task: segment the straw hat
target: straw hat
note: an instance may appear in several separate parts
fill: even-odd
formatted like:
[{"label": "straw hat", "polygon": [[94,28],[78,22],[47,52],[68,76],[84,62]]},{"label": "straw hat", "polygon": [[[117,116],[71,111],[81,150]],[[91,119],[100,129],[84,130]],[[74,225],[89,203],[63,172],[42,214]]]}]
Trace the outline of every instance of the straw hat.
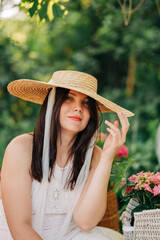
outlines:
[{"label": "straw hat", "polygon": [[94,77],[88,74],[81,72],[64,70],[66,71],[57,71],[53,73],[51,80],[47,83],[34,80],[24,79],[16,80],[12,82],[8,85],[8,90],[11,94],[15,96],[34,103],[42,104],[50,88],[56,87],[60,87],[69,89],[77,91],[87,95],[96,100],[98,104],[101,111],[102,112],[118,112],[122,111],[129,117],[134,115],[133,113],[104,98],[97,94],[97,79]]}]

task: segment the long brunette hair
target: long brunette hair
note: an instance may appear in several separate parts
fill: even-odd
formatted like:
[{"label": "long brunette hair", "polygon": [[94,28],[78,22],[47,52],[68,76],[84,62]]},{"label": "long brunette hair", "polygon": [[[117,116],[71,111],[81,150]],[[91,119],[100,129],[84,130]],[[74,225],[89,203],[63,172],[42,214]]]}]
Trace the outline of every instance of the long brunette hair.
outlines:
[{"label": "long brunette hair", "polygon": [[[88,108],[89,106],[90,117],[89,121],[85,129],[77,134],[77,136],[74,142],[69,151],[69,157],[74,156],[72,169],[67,185],[71,190],[74,188],[78,175],[81,169],[84,162],[85,156],[86,151],[89,143],[93,135],[99,126],[98,106],[95,100],[89,97],[88,96],[89,101]],[[31,173],[32,177],[37,181],[41,182],[43,177],[42,172],[42,161],[43,141],[44,137],[45,117],[47,106],[48,97],[49,93],[48,93],[44,101],[39,114],[33,135],[33,149],[32,154]],[[60,118],[59,119],[60,113],[60,109],[62,104],[66,99],[70,89],[66,89],[57,87],[55,97],[55,103],[53,107],[53,111],[52,115],[50,133],[50,154],[49,165],[50,173],[49,182],[53,171],[53,167],[56,159],[57,149],[57,138],[59,133],[61,133]]]}]

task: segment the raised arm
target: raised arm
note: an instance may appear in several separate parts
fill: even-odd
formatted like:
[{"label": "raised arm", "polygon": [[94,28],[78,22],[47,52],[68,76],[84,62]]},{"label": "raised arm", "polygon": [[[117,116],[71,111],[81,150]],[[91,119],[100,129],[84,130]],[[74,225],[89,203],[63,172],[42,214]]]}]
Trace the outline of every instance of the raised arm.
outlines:
[{"label": "raised arm", "polygon": [[36,233],[32,227],[32,212],[31,193],[31,189],[32,179],[30,175],[30,168],[32,152],[32,136],[25,134],[15,138],[8,146],[5,152],[3,162],[1,179],[2,193],[2,199],[7,221],[11,234],[14,240],[30,240],[28,239],[37,240],[42,240],[42,238]]},{"label": "raised arm", "polygon": [[91,169],[87,180],[79,200],[73,214],[74,219],[78,226],[85,231],[88,231],[95,227],[102,218],[104,214],[106,209],[107,199],[107,189],[113,160],[119,148],[124,144],[129,126],[128,118],[122,113],[118,114],[122,127],[120,131],[119,126],[119,122],[115,120],[114,124],[107,121],[105,123],[110,127],[106,129],[110,132],[110,133],[105,142],[103,147],[103,151],[96,146],[94,150],[92,161]]}]

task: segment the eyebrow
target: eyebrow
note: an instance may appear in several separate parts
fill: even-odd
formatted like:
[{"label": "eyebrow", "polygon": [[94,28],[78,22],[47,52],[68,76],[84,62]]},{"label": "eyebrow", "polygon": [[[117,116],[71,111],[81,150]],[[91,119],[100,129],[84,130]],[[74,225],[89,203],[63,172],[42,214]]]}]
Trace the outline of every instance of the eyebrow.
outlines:
[{"label": "eyebrow", "polygon": [[[75,96],[77,96],[77,95],[71,92],[67,93]],[[84,98],[84,99],[88,99],[88,96],[87,96],[85,97]]]}]

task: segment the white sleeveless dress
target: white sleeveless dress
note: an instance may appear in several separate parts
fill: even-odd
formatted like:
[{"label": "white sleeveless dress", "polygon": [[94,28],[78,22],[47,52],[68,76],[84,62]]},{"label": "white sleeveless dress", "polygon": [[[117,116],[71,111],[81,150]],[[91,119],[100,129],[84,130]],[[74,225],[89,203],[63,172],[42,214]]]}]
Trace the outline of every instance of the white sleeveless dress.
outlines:
[{"label": "white sleeveless dress", "polygon": [[[65,168],[61,168],[55,163],[54,173],[48,186],[48,189],[46,199],[45,212],[41,237],[45,240],[57,240],[56,235],[60,228],[64,220],[67,209],[68,203],[72,197],[72,191],[68,190],[64,190],[64,186],[66,182],[72,166],[71,161]],[[67,234],[64,238],[64,240],[109,240],[101,231],[98,227],[95,228],[90,231],[86,232],[82,231],[75,223],[74,225],[74,221],[72,218],[72,223],[69,228]],[[4,212],[1,199],[0,201],[0,240],[13,240],[9,231],[9,229],[6,221]],[[37,192],[39,188],[39,182],[34,180],[32,183],[31,195],[32,201],[32,219],[33,223],[36,212],[36,205],[38,201],[37,196]]]}]

